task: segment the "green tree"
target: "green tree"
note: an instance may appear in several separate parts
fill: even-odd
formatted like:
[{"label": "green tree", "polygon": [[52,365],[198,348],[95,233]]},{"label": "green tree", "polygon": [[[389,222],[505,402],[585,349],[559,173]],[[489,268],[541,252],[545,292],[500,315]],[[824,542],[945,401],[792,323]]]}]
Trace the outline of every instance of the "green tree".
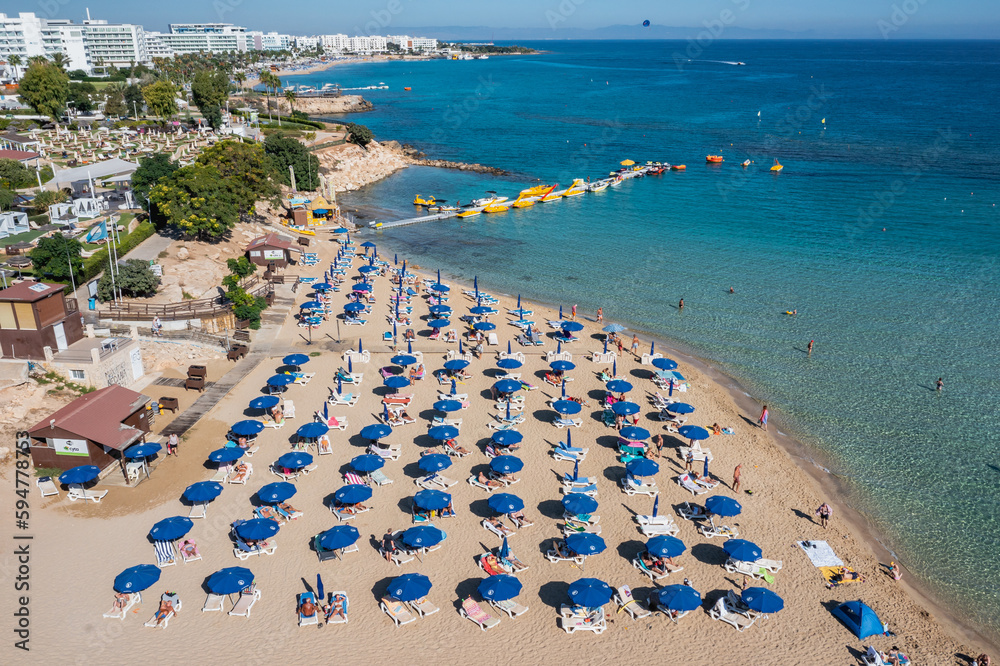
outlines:
[{"label": "green tree", "polygon": [[0,210],[11,210],[16,196],[15,192],[9,189],[4,188],[0,188]]},{"label": "green tree", "polygon": [[161,279],[154,274],[146,260],[129,259],[119,265],[113,283],[110,271],[105,271],[98,282],[97,293],[99,300],[105,302],[114,299],[113,285],[120,290],[123,296],[143,298],[155,295]]},{"label": "green tree", "polygon": [[258,199],[272,198],[279,192],[270,179],[270,170],[263,147],[259,144],[242,142],[234,140],[226,140],[204,150],[197,159],[198,163],[216,168],[222,177],[232,194],[232,200],[238,202],[241,212],[250,213]]},{"label": "green tree", "polygon": [[247,293],[240,285],[242,280],[257,271],[257,266],[248,260],[244,255],[236,259],[227,259],[227,267],[230,271],[230,275],[224,277],[222,281],[227,290],[226,298],[232,306],[234,315],[239,319],[250,321],[250,328],[257,330],[260,326],[260,313],[267,308],[266,299],[259,297],[255,297]]},{"label": "green tree", "polygon": [[155,153],[141,159],[139,168],[135,171],[132,177],[132,184],[133,192],[136,202],[149,213],[149,191],[162,179],[168,177],[181,167],[164,153]]},{"label": "green tree", "polygon": [[176,101],[177,90],[173,83],[167,80],[159,80],[142,88],[142,96],[151,113],[164,119],[168,119],[178,112]]},{"label": "green tree", "polygon": [[125,107],[126,105],[126,115],[141,113],[145,102],[141,88],[134,83],[127,86],[123,92]]},{"label": "green tree", "polygon": [[233,79],[237,82],[238,87],[242,90],[243,88],[243,84],[247,81],[247,76],[245,72],[239,71],[241,72],[237,72],[233,75]]},{"label": "green tree", "polygon": [[95,108],[95,104],[91,96],[97,92],[95,87],[92,83],[86,82],[71,82],[69,85],[69,96],[67,102],[72,104],[73,107],[77,112],[87,114]]},{"label": "green tree", "polygon": [[60,68],[44,60],[34,61],[28,68],[20,82],[18,93],[22,101],[30,106],[38,114],[50,117],[58,124],[59,118],[65,108],[69,95],[69,78]]},{"label": "green tree", "polygon": [[288,101],[290,109],[290,114],[293,114],[295,110],[294,106],[297,95],[295,91],[291,89],[284,91],[284,98]]},{"label": "green tree", "polygon": [[29,255],[37,272],[48,278],[61,281],[67,281],[71,280],[70,265],[72,265],[73,276],[82,276],[83,262],[81,255],[83,249],[81,243],[75,239],[67,238],[60,234],[41,239]]},{"label": "green tree", "polygon": [[18,80],[19,68],[23,63],[23,60],[20,55],[15,54],[8,56],[8,62],[13,69],[13,76],[16,82]]},{"label": "green tree", "polygon": [[374,136],[370,129],[363,125],[353,123],[349,123],[346,127],[349,139],[354,143],[364,148],[374,139]]},{"label": "green tree", "polygon": [[241,280],[254,274],[257,270],[257,265],[248,260],[246,256],[239,256],[241,257],[227,259],[227,267],[231,274]]},{"label": "green tree", "polygon": [[228,98],[229,92],[229,78],[224,71],[203,69],[196,74],[191,86],[192,99],[206,120],[215,129],[221,128],[222,120],[221,108]]},{"label": "green tree", "polygon": [[126,106],[124,94],[127,87],[121,82],[113,82],[106,87],[105,92],[105,99],[104,114],[109,117],[116,117],[127,116],[131,110]]},{"label": "green tree", "polygon": [[30,186],[36,183],[36,179],[34,173],[19,161],[11,159],[0,159],[0,187],[4,187],[10,189],[17,189]]},{"label": "green tree", "polygon": [[37,214],[45,213],[50,205],[63,202],[67,200],[68,196],[63,190],[43,190],[35,196],[31,203],[33,212]]},{"label": "green tree", "polygon": [[319,161],[300,141],[277,132],[267,137],[264,148],[274,170],[275,178],[286,185],[291,185],[289,166],[293,167],[295,175],[297,188],[301,190],[312,191],[319,187]]},{"label": "green tree", "polygon": [[52,64],[59,68],[61,70],[65,71],[65,70],[69,63],[69,58],[63,52],[58,52],[52,55]]},{"label": "green tree", "polygon": [[206,240],[217,240],[222,238],[239,222],[241,207],[217,168],[200,163],[196,163],[177,170],[153,187],[149,195],[151,215],[155,212],[154,222],[166,222],[176,227],[187,235]]}]

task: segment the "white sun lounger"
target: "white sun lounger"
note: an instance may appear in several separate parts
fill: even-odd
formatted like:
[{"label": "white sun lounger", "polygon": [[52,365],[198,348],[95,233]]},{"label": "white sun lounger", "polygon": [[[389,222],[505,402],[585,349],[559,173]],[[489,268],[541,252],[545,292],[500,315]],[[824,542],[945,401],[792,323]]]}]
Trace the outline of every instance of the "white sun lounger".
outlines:
[{"label": "white sun lounger", "polygon": [[70,485],[67,496],[72,501],[79,499],[87,501],[92,501],[98,504],[107,494],[109,490],[98,491],[92,490],[88,491],[79,485]]},{"label": "white sun lounger", "polygon": [[602,531],[602,526],[598,525],[585,525],[577,523],[566,523],[560,524],[564,536],[568,536],[572,534],[583,533],[587,533],[596,535],[600,535]]},{"label": "white sun lounger", "polygon": [[709,493],[708,489],[698,485],[691,478],[689,474],[685,474],[677,477],[677,483],[684,489],[689,491],[694,495],[699,495]]},{"label": "white sun lounger", "polygon": [[741,633],[754,624],[756,618],[749,618],[744,615],[734,612],[727,605],[725,597],[720,597],[709,613],[711,618],[717,620],[722,621],[736,628]]},{"label": "white sun lounger", "polygon": [[495,601],[491,600],[490,603],[496,609],[507,614],[510,618],[514,618],[524,614],[529,610],[529,608],[511,599],[510,600],[500,601]]},{"label": "white sun lounger", "polygon": [[662,535],[676,536],[680,530],[678,526],[672,522],[670,523],[641,524],[639,528],[643,535],[648,537]]},{"label": "white sun lounger", "polygon": [[624,584],[615,591],[614,599],[619,606],[618,611],[619,615],[623,611],[627,613],[634,619],[642,619],[650,616],[652,613],[633,597],[630,587]]},{"label": "white sun lounger", "polygon": [[380,607],[393,621],[396,627],[416,621],[417,618],[407,610],[406,606],[403,602],[393,599],[383,597],[380,603]]},{"label": "white sun lounger", "polygon": [[637,495],[643,495],[654,496],[658,495],[659,491],[655,482],[651,483],[646,483],[630,475],[627,475],[621,479],[621,486],[626,495],[632,496]]},{"label": "white sun lounger", "polygon": [[331,406],[354,406],[361,397],[358,395],[349,393],[347,394],[342,394],[333,392],[327,400],[327,404]]},{"label": "white sun lounger", "polygon": [[501,539],[505,537],[510,538],[516,535],[517,532],[505,526],[499,527],[490,522],[484,518],[481,524],[486,530],[491,532]]},{"label": "white sun lounger", "polygon": [[40,477],[36,479],[36,486],[38,487],[42,497],[55,496],[59,496],[60,492],[57,486],[50,476],[46,476],[44,477]]},{"label": "white sun lounger", "polygon": [[413,601],[407,602],[407,605],[413,610],[417,612],[420,617],[425,617],[433,614],[441,610],[439,608],[424,597]]},{"label": "white sun lounger", "polygon": [[220,612],[224,611],[224,600],[226,599],[226,595],[218,595],[213,593],[209,593],[203,606],[202,612],[212,612],[216,611]]},{"label": "white sun lounger", "polygon": [[253,605],[260,599],[261,593],[255,586],[251,592],[242,591],[232,610],[229,611],[228,615],[233,616],[241,616],[249,618]]},{"label": "white sun lounger", "polygon": [[460,614],[477,624],[483,632],[500,624],[500,619],[492,617],[487,613],[469,596],[462,603]]},{"label": "white sun lounger", "polygon": [[735,538],[739,536],[738,531],[726,525],[722,525],[716,526],[711,518],[708,526],[703,523],[698,525],[698,531],[705,537],[710,539],[718,536],[726,538]]},{"label": "white sun lounger", "polygon": [[575,427],[577,428],[582,427],[583,423],[582,419],[570,419],[562,418],[557,416],[553,421],[553,423],[557,428],[561,429],[567,427]]},{"label": "white sun lounger", "polygon": [[102,617],[107,618],[123,620],[131,608],[141,601],[141,593],[128,593],[128,600],[123,608],[117,610],[114,606],[107,612]]},{"label": "white sun lounger", "polygon": [[598,635],[604,632],[607,627],[603,615],[597,619],[593,619],[580,617],[566,617],[564,616],[560,618],[561,625],[566,633],[574,633],[577,631],[591,631]]},{"label": "white sun lounger", "polygon": [[496,487],[487,485],[479,481],[477,475],[471,475],[468,479],[468,483],[473,486],[481,489],[491,493],[494,491],[504,487],[503,485]]},{"label": "white sun lounger", "polygon": [[429,489],[447,489],[457,484],[459,481],[445,477],[438,473],[433,473],[416,480],[415,483],[422,488]]},{"label": "white sun lounger", "polygon": [[754,579],[763,579],[768,572],[767,569],[754,563],[736,560],[729,558],[723,566],[727,572],[749,576]]}]

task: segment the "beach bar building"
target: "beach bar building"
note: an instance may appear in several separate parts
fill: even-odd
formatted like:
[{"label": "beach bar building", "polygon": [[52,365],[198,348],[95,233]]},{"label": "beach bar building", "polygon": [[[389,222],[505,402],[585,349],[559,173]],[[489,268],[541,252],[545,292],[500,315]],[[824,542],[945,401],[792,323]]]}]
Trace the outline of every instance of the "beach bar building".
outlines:
[{"label": "beach bar building", "polygon": [[275,233],[271,233],[254,239],[247,245],[246,256],[251,262],[259,266],[267,267],[272,265],[277,268],[284,268],[293,260],[292,253],[298,253],[299,249],[293,244],[292,240]]},{"label": "beach bar building", "polygon": [[26,281],[0,291],[0,357],[7,358],[42,360],[46,357],[45,348],[62,351],[84,337],[82,320],[77,308],[76,299],[65,299],[65,285]]},{"label": "beach bar building", "polygon": [[55,468],[66,470],[81,465],[94,465],[102,469],[102,476],[117,468],[124,470],[122,453],[128,446],[143,441],[150,428],[149,397],[117,385],[113,385],[84,395],[50,415],[29,429],[31,457],[36,468]]}]

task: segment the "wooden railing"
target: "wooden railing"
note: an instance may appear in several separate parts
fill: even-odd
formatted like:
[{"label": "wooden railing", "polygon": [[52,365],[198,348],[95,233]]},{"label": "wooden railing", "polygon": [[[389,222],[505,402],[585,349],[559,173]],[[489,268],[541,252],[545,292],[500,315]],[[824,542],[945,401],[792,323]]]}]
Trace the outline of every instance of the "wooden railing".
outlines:
[{"label": "wooden railing", "polygon": [[[157,317],[164,321],[171,321],[191,319],[211,319],[230,313],[232,305],[221,296],[211,298],[190,300],[168,304],[154,304],[126,301],[118,303],[108,302],[98,312],[98,317],[104,319],[151,321]],[[255,277],[248,281],[244,287],[249,295],[267,297],[273,293],[273,286],[268,282],[263,282]]]}]

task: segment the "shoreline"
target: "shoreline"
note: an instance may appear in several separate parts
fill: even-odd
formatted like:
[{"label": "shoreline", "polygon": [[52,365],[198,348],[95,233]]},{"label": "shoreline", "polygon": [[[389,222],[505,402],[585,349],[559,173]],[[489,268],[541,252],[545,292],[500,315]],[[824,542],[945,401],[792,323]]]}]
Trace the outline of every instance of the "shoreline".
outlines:
[{"label": "shoreline", "polygon": [[[783,432],[779,426],[788,424],[781,417],[780,411],[772,409],[771,428],[767,432],[767,437],[777,450],[786,456],[805,477],[813,482],[834,508],[838,519],[880,565],[896,558],[886,544],[886,539],[867,516],[852,505],[843,485],[827,462],[829,454],[815,445],[807,443],[802,435]],[[904,591],[908,598],[926,612],[931,620],[955,640],[970,643],[995,653],[1000,651],[1000,635],[962,616],[961,610],[936,597],[930,587],[909,577],[906,567],[901,562],[905,577],[894,583]],[[655,341],[657,349],[669,351],[669,357],[695,367],[728,395],[739,409],[749,415],[760,409],[761,403],[734,377],[717,367],[716,362],[702,356],[691,346],[641,329],[628,328],[628,332],[640,335],[640,348]],[[525,308],[558,310],[560,306],[528,294],[521,293]],[[447,273],[447,282],[462,289],[472,289],[472,283]],[[377,241],[394,252],[407,253],[405,248],[395,246],[383,236]],[[577,319],[593,324],[596,320],[582,311]],[[434,277],[422,268],[411,268],[412,272],[425,277]],[[502,299],[512,299],[514,295],[493,291],[494,295]],[[617,321],[613,318],[604,321]]]}]

